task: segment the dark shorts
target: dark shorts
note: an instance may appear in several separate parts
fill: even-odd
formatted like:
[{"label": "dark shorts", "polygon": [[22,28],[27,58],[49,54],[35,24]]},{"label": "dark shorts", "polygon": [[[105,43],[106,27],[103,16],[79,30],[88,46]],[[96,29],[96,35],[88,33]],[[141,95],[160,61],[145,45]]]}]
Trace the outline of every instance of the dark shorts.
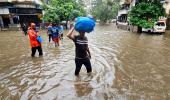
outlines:
[{"label": "dark shorts", "polygon": [[75,70],[75,75],[79,75],[80,70],[81,70],[82,65],[84,65],[86,67],[87,73],[90,73],[92,70],[91,63],[89,58],[81,59],[79,59],[75,58],[76,69]]}]

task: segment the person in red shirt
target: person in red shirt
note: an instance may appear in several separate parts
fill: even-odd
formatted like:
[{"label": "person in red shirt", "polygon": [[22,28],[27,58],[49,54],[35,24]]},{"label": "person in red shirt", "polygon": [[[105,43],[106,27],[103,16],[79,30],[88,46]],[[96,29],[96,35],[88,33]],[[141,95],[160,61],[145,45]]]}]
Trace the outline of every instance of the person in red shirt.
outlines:
[{"label": "person in red shirt", "polygon": [[37,49],[38,49],[39,53],[39,56],[42,56],[43,54],[42,50],[41,43],[39,43],[37,39],[38,33],[37,31],[36,33],[36,29],[35,25],[36,27],[35,23],[31,23],[30,28],[28,31],[28,34],[30,41],[31,48],[32,52],[31,56],[34,57]]}]

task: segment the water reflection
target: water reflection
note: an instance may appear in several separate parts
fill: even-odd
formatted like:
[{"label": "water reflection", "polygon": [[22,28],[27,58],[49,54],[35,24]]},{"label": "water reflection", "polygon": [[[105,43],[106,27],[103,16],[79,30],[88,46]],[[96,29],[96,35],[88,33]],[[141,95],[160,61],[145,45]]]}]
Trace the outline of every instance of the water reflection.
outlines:
[{"label": "water reflection", "polygon": [[78,77],[75,82],[74,85],[75,90],[78,97],[84,96],[88,96],[92,91],[93,89],[89,82],[86,82],[80,79],[82,78]]}]

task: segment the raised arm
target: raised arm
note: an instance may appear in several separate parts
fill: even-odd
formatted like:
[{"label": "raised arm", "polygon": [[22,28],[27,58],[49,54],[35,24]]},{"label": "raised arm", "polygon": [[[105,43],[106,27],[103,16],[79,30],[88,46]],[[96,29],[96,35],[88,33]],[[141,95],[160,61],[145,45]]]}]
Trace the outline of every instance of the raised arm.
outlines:
[{"label": "raised arm", "polygon": [[73,31],[74,31],[74,27],[72,27],[70,31],[67,33],[67,37],[72,40],[74,40],[74,36]]}]

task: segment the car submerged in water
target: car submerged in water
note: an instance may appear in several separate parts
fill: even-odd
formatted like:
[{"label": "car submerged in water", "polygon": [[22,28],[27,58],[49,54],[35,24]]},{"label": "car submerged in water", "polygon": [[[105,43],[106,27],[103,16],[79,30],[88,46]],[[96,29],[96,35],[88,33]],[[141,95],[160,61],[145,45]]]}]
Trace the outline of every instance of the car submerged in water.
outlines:
[{"label": "car submerged in water", "polygon": [[166,22],[164,21],[158,21],[154,23],[154,27],[153,28],[149,28],[145,29],[147,28],[142,28],[143,33],[144,32],[155,33],[165,33],[166,27]]}]

